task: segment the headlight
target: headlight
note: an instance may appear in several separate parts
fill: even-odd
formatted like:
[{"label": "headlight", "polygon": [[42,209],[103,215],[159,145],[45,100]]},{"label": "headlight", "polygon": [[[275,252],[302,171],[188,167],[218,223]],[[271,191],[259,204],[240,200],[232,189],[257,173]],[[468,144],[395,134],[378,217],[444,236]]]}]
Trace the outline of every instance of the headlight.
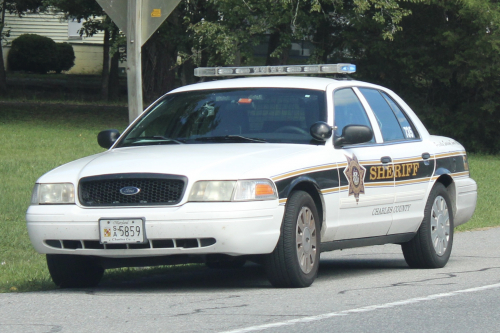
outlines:
[{"label": "headlight", "polygon": [[45,204],[75,204],[75,196],[74,185],[70,183],[61,183],[59,184],[35,184],[32,195],[31,202],[32,205]]},{"label": "headlight", "polygon": [[231,201],[232,196],[234,188],[236,181],[199,181],[194,184],[189,196],[189,201]]},{"label": "headlight", "polygon": [[199,181],[194,184],[189,195],[188,201],[202,202],[205,201],[243,201],[266,200],[270,200],[277,199],[277,194],[274,184],[269,179],[258,179],[256,180],[222,181]]}]

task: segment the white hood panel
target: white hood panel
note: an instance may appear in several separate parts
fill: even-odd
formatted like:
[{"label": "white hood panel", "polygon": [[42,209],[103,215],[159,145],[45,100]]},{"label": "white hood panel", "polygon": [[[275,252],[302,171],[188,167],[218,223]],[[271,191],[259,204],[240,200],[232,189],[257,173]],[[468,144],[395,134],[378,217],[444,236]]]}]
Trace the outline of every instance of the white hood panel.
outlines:
[{"label": "white hood panel", "polygon": [[[182,175],[194,180],[212,179],[219,180],[270,177],[278,173],[289,170],[293,164],[285,162],[292,160],[296,162],[304,158],[297,159],[298,155],[312,153],[325,147],[321,146],[286,144],[237,143],[229,144],[195,144],[146,146],[115,149],[77,161],[69,163],[57,168],[57,172],[49,172],[38,181],[45,182],[76,181],[81,178],[90,176],[110,174],[129,173],[156,173]],[[60,179],[63,174],[72,179]],[[58,180],[54,179],[58,175]]]}]

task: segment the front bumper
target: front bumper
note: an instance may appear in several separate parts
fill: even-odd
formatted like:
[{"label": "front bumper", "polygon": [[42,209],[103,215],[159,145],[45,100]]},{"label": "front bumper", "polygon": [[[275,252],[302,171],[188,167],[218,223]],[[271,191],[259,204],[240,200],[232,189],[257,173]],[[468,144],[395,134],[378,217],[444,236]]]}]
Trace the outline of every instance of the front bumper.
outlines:
[{"label": "front bumper", "polygon": [[[28,232],[32,243],[39,253],[88,255],[112,258],[125,258],[176,255],[182,254],[197,255],[213,254],[244,255],[266,254],[273,251],[279,238],[281,224],[284,212],[284,206],[279,206],[278,200],[268,201],[208,203],[187,203],[181,206],[171,207],[155,207],[139,208],[135,207],[93,208],[84,208],[77,205],[31,205],[26,214]],[[148,242],[142,249],[126,245],[105,247],[99,244],[99,234],[98,221],[102,218],[144,218],[146,235]]]}]

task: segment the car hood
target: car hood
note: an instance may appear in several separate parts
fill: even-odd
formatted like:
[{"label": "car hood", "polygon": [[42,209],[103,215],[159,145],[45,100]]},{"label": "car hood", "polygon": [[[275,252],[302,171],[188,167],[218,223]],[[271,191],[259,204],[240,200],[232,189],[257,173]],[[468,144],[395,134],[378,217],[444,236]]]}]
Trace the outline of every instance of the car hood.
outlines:
[{"label": "car hood", "polygon": [[213,144],[144,146],[113,149],[103,153],[91,156],[72,162],[53,170],[42,177],[38,182],[47,182],[76,181],[80,178],[99,175],[125,173],[156,173],[182,175],[194,180],[206,179],[227,180],[233,179],[270,177],[281,172],[288,170],[298,158],[303,161],[302,155],[315,152],[320,146],[289,144],[241,143],[229,143],[227,144]]}]

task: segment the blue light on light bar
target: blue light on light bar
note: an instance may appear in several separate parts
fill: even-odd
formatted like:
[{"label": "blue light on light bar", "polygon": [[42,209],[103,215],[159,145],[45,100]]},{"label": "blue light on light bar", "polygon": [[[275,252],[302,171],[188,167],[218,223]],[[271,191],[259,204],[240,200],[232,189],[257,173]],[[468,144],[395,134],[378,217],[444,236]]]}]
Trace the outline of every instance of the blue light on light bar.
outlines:
[{"label": "blue light on light bar", "polygon": [[344,72],[348,73],[352,73],[356,72],[356,65],[348,64],[350,65],[344,65],[341,67],[341,71]]},{"label": "blue light on light bar", "polygon": [[299,65],[266,66],[231,67],[202,67],[194,69],[194,75],[199,77],[222,76],[253,76],[276,75],[286,75],[309,74],[351,74],[356,72],[356,65],[340,63],[341,64]]}]

